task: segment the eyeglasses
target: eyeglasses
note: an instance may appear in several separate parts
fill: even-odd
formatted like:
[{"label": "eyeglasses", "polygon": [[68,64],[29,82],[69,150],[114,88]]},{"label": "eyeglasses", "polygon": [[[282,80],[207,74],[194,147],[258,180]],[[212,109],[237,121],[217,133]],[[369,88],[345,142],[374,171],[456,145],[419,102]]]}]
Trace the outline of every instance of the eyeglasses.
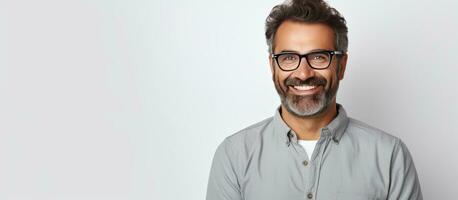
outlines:
[{"label": "eyeglasses", "polygon": [[272,54],[272,57],[283,71],[292,71],[297,69],[300,65],[302,58],[305,57],[308,64],[311,68],[319,70],[325,69],[329,67],[332,61],[333,55],[344,55],[343,51],[331,51],[325,50],[327,51],[320,51],[307,53],[302,55],[297,53],[292,52],[288,52],[276,54]]}]

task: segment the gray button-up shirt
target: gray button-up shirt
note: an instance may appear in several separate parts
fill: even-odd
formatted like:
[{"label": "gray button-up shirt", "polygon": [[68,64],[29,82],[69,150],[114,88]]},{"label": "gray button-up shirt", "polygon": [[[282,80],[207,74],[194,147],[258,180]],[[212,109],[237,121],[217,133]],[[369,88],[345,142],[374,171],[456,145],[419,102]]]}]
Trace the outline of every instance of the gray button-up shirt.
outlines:
[{"label": "gray button-up shirt", "polygon": [[240,131],[228,137],[220,144],[215,153],[208,183],[207,200],[306,200],[310,199],[327,200],[379,200],[383,199],[396,200],[419,200],[423,199],[415,167],[411,156],[405,144],[399,139],[382,131],[347,116],[342,106],[338,105],[338,115],[329,125],[321,129],[321,134],[314,151],[310,157],[297,140],[297,136],[282,119],[278,109],[274,117],[269,118]]}]

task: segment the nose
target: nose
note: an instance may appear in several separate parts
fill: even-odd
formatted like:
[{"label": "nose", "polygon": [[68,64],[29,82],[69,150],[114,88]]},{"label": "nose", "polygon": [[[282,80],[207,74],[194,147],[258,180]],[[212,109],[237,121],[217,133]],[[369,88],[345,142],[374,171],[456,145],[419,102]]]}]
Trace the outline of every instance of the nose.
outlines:
[{"label": "nose", "polygon": [[297,69],[293,72],[292,76],[294,76],[294,77],[302,80],[306,80],[306,79],[315,75],[315,70],[309,66],[309,65],[305,57],[302,57],[301,60],[300,64]]}]

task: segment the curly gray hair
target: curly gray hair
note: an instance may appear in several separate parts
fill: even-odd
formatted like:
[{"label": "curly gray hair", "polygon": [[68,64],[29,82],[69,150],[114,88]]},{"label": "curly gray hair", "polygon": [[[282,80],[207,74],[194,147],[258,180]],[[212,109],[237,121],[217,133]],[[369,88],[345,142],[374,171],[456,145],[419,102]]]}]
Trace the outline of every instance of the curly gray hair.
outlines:
[{"label": "curly gray hair", "polygon": [[333,29],[335,37],[334,38],[334,45],[337,50],[347,52],[348,48],[348,37],[347,35],[348,31],[345,18],[335,9],[331,7],[325,2],[322,0],[291,0],[275,6],[271,11],[266,20],[265,27],[265,33],[267,44],[269,48],[269,52],[273,53],[275,46],[275,34],[281,23],[287,20],[292,20],[307,23],[322,23],[327,25]]}]

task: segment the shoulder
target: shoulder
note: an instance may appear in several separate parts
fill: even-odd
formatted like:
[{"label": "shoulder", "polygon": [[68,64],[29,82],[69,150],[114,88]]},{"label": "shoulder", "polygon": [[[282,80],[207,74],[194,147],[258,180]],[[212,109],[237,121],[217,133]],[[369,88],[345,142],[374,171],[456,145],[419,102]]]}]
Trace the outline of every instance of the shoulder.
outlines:
[{"label": "shoulder", "polygon": [[401,143],[401,140],[397,137],[382,130],[378,128],[372,126],[364,122],[351,118],[350,118],[348,126],[342,139],[347,139],[357,143],[374,146],[377,147],[392,149]]},{"label": "shoulder", "polygon": [[247,147],[247,145],[251,146],[256,143],[265,131],[271,128],[273,117],[270,117],[263,120],[253,124],[239,131],[225,138],[223,142],[223,144],[229,148],[234,149],[239,149],[239,150],[243,149]]},{"label": "shoulder", "polygon": [[273,117],[270,117],[263,120],[249,126],[227,137],[226,139],[231,140],[241,140],[258,135],[270,125],[273,119]]},{"label": "shoulder", "polygon": [[255,149],[261,145],[261,140],[262,136],[266,131],[264,130],[270,130],[271,123],[273,119],[272,117],[266,119],[251,125],[225,138],[219,145],[215,153],[214,159],[215,161],[224,163],[229,162],[236,172],[240,172],[243,168],[249,156]]},{"label": "shoulder", "polygon": [[407,147],[401,139],[382,130],[355,119],[350,118],[348,126],[339,143],[343,145],[337,145],[345,149],[345,152],[350,152],[362,160],[377,160],[376,163],[384,163],[387,165],[393,165],[393,160],[398,158],[400,163],[409,162],[413,162]]}]

